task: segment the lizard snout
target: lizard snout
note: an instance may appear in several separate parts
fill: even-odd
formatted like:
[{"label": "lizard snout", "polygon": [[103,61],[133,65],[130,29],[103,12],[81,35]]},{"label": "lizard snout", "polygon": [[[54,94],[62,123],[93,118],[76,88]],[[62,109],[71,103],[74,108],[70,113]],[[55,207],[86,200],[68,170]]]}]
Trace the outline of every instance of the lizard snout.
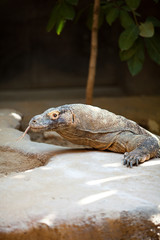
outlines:
[{"label": "lizard snout", "polygon": [[30,127],[34,129],[35,128],[43,128],[44,126],[41,115],[37,115],[35,116],[30,120],[29,125]]},{"label": "lizard snout", "polygon": [[34,116],[31,120],[30,119],[29,125],[31,129],[31,130],[36,131],[47,130],[49,129],[51,124],[52,124],[52,121],[47,117],[45,116],[47,115],[41,114],[39,115]]}]

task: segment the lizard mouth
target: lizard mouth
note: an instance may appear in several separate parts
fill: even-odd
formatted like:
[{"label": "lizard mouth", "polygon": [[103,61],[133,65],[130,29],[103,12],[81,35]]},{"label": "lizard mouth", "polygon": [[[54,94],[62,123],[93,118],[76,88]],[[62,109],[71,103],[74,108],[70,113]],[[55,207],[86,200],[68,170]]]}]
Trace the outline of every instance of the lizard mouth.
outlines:
[{"label": "lizard mouth", "polygon": [[48,128],[43,126],[44,127],[36,127],[30,126],[31,131],[36,132],[38,132],[48,130]]}]

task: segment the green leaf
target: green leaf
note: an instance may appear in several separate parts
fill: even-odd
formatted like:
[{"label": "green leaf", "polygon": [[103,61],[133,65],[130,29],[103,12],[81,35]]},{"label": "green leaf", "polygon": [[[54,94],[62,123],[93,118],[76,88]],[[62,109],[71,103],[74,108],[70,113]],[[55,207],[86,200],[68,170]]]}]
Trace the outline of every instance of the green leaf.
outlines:
[{"label": "green leaf", "polygon": [[113,7],[114,7],[114,3],[112,2],[105,2],[105,4],[101,6],[106,14],[107,14],[109,10]]},{"label": "green leaf", "polygon": [[139,7],[141,0],[125,0],[126,4],[133,10],[135,10]]},{"label": "green leaf", "polygon": [[139,38],[137,42],[136,40],[135,47],[135,52],[134,54],[127,62],[129,70],[132,75],[133,76],[134,76],[139,73],[142,69],[144,60],[144,47],[142,41],[141,42]]},{"label": "green leaf", "polygon": [[150,56],[150,58],[158,64],[160,64],[160,35],[156,34],[157,35],[153,35],[155,36],[151,38],[147,38],[146,37],[145,42],[149,56]]},{"label": "green leaf", "polygon": [[76,6],[77,5],[79,0],[64,0],[71,5],[75,5]]},{"label": "green leaf", "polygon": [[56,4],[53,9],[51,13],[51,15],[48,22],[47,27],[47,31],[50,32],[55,25],[58,17],[59,17],[60,4]]},{"label": "green leaf", "polygon": [[150,16],[151,17],[147,17],[146,21],[151,22],[153,22],[151,23],[155,26],[153,27],[160,27],[160,19],[159,21],[156,17]]},{"label": "green leaf", "polygon": [[56,31],[57,35],[61,35],[60,34],[62,31],[66,22],[67,21],[63,19],[59,19],[61,20],[59,21],[56,27]]},{"label": "green leaf", "polygon": [[60,14],[64,19],[69,20],[73,20],[75,16],[75,12],[74,8],[70,5],[63,2],[61,5],[60,12]]},{"label": "green leaf", "polygon": [[139,30],[138,26],[134,25],[132,25],[121,33],[119,39],[119,46],[122,51],[124,50],[128,50],[133,44],[138,37],[139,34]]},{"label": "green leaf", "polygon": [[[72,5],[69,4],[63,1],[64,2],[57,3],[54,7],[51,14],[47,27],[47,30],[48,32],[51,31],[54,26],[56,26],[56,33],[59,35],[62,31],[64,27],[66,20],[73,20],[75,16],[75,11]],[[75,0],[74,2],[76,2]],[[72,2],[73,4],[73,1]]]},{"label": "green leaf", "polygon": [[128,12],[121,10],[120,13],[120,20],[121,24],[124,28],[128,28],[130,25],[134,25],[134,22],[132,18],[129,14]]},{"label": "green leaf", "polygon": [[117,8],[111,8],[108,12],[106,16],[106,19],[109,25],[113,25],[111,24],[118,18],[119,14],[119,9]]},{"label": "green leaf", "polygon": [[148,38],[153,37],[154,33],[154,27],[152,22],[150,22],[146,21],[146,22],[140,24],[139,28],[140,32],[139,35],[143,37]]},{"label": "green leaf", "polygon": [[134,47],[131,48],[125,51],[120,51],[120,57],[121,61],[125,61],[130,59],[135,53],[136,52],[136,48]]},{"label": "green leaf", "polygon": [[143,63],[138,59],[136,55],[135,54],[132,58],[127,61],[128,66],[129,70],[132,75],[133,76],[137,75],[142,69],[143,65]]},{"label": "green leaf", "polygon": [[135,53],[141,62],[143,62],[145,57],[144,50],[144,43],[142,39],[141,38],[139,39],[135,42],[136,49],[136,53]]},{"label": "green leaf", "polygon": [[126,5],[125,5],[120,8],[123,10],[129,12],[131,12],[131,9]]}]

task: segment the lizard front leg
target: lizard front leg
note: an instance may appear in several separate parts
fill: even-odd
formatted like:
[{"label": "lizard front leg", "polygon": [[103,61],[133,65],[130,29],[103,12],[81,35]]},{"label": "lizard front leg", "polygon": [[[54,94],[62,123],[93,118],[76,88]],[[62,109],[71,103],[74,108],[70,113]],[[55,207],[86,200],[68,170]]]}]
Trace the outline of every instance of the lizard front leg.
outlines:
[{"label": "lizard front leg", "polygon": [[137,147],[131,151],[124,154],[124,159],[123,164],[131,167],[134,165],[138,165],[140,163],[146,162],[145,161],[157,156],[159,148],[158,140],[156,138],[152,137],[147,137],[143,140],[141,140],[141,136],[137,136],[131,141],[137,141]]},{"label": "lizard front leg", "polygon": [[[134,135],[136,136],[132,136],[132,137],[129,144],[129,151],[124,154],[124,157],[123,164],[127,166],[128,167],[132,167],[133,165],[137,165],[138,167],[139,163],[141,163],[145,162],[145,161],[157,156],[159,149],[158,139],[148,136]],[[132,148],[133,146],[133,150]]]},{"label": "lizard front leg", "polygon": [[139,135],[129,132],[122,132],[114,139],[114,143],[110,148],[109,146],[109,150],[116,152],[122,152],[124,153],[124,157],[123,164],[127,166],[128,167],[132,167],[133,165],[137,165],[138,167],[139,163],[141,163],[145,162],[145,161],[158,156],[158,153],[160,148],[158,139],[155,137],[144,135]]}]

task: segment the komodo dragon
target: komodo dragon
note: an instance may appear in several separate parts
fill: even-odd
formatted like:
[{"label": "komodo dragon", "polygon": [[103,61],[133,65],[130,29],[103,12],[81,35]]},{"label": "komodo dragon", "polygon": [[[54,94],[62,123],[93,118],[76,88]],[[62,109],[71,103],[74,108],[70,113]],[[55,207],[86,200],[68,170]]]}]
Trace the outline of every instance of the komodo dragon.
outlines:
[{"label": "komodo dragon", "polygon": [[35,116],[30,120],[28,129],[29,128],[34,131],[55,131],[62,136],[62,137],[75,144],[89,146],[95,149],[102,150],[107,150],[119,153],[125,153],[124,156],[123,164],[127,166],[131,167],[138,164],[150,159],[154,157],[158,157],[160,150],[160,138],[141,127],[137,123],[126,118],[115,114],[103,109],[89,105],[81,104],[68,104],[70,105],[65,105],[54,108],[50,108],[43,113]]}]

